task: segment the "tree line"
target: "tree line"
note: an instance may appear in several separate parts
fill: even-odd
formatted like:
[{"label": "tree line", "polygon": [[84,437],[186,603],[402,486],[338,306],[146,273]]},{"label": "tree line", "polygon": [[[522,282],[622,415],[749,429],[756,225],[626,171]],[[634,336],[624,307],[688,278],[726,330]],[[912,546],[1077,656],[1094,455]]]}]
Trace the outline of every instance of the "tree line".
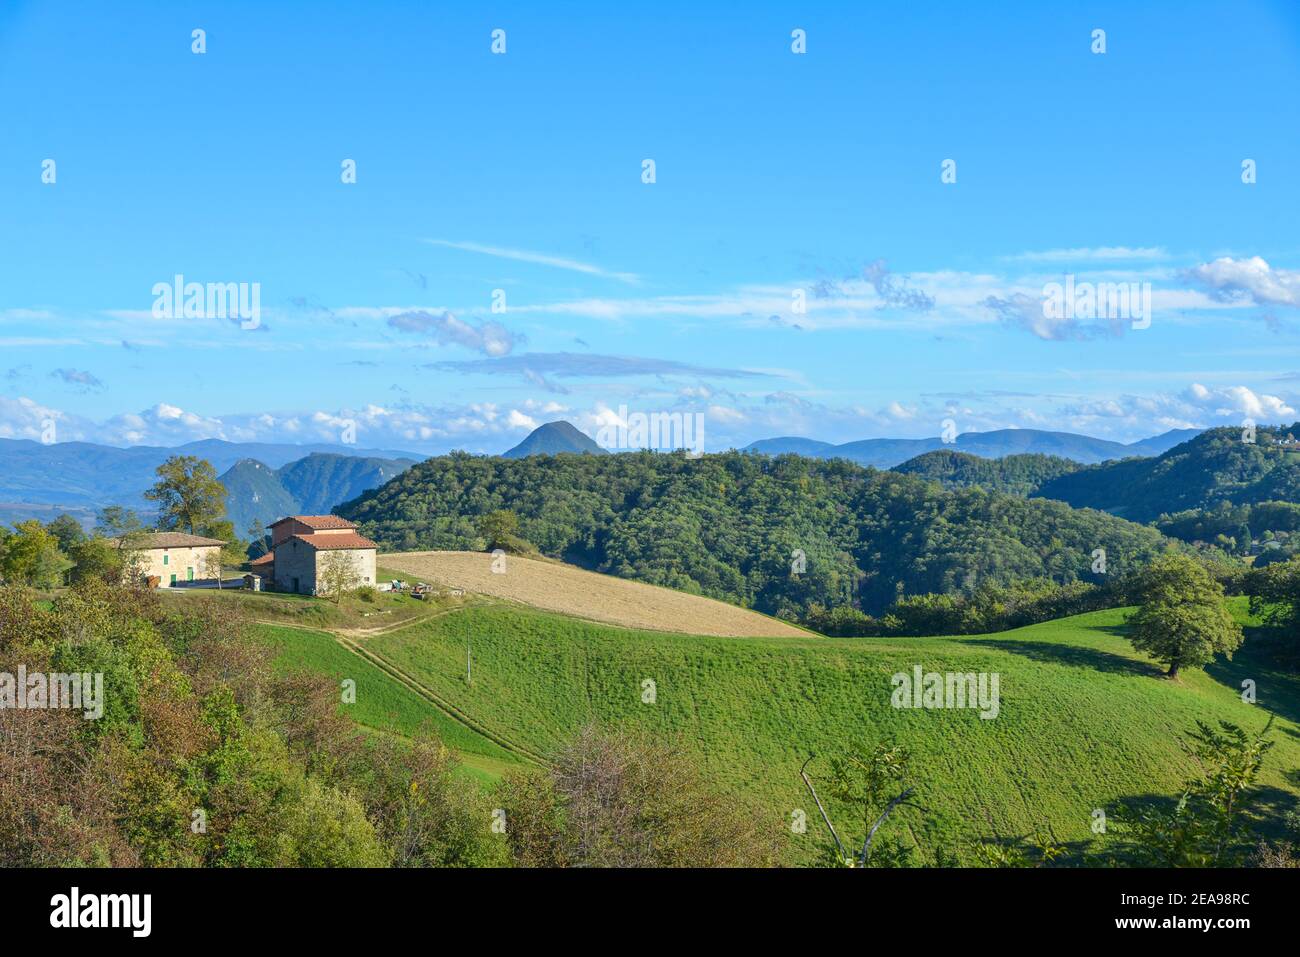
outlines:
[{"label": "tree line", "polygon": [[485,548],[480,519],[493,512],[510,511],[517,519],[517,537],[546,555],[599,571],[714,597],[790,619],[802,619],[814,609],[847,606],[878,616],[903,597],[933,593],[972,596],[982,587],[1039,578],[1062,584],[1105,581],[1093,568],[1098,547],[1106,550],[1108,575],[1143,566],[1169,544],[1158,532],[1103,513],[976,488],[948,489],[914,477],[860,467],[842,460],[816,460],[793,455],[770,457],[733,452],[692,459],[677,453],[636,452],[608,456],[562,455],[509,459],[478,457],[457,453],[428,460],[336,510],[389,550]]}]

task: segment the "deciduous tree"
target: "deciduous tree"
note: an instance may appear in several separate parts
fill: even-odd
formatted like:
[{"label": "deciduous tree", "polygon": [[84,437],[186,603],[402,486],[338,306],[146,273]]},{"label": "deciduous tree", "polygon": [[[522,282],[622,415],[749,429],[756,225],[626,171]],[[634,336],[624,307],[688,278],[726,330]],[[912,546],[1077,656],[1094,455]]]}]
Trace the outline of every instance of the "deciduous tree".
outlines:
[{"label": "deciduous tree", "polygon": [[1223,653],[1230,657],[1242,640],[1241,630],[1224,604],[1222,588],[1202,565],[1185,555],[1169,551],[1143,572],[1140,579],[1141,607],[1129,620],[1130,637],[1134,647],[1168,666],[1168,677],[1175,678],[1181,668],[1203,666],[1213,660],[1215,654]]},{"label": "deciduous tree", "polygon": [[198,534],[198,529],[221,519],[225,513],[226,490],[217,479],[214,467],[206,460],[193,456],[172,456],[155,469],[159,480],[143,494],[147,500],[157,503],[159,510],[159,527],[165,529],[181,529],[193,534]]}]

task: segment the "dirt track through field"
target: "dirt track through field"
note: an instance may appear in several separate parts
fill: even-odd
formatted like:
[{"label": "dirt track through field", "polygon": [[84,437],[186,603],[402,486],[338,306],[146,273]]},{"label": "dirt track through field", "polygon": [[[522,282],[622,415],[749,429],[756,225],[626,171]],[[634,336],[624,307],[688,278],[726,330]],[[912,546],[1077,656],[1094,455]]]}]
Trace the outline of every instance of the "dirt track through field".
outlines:
[{"label": "dirt track through field", "polygon": [[631,628],[724,637],[815,637],[810,633],[766,616],[712,599],[591,572],[557,562],[506,556],[504,573],[493,573],[491,554],[472,552],[433,551],[380,554],[377,564],[422,581],[519,602],[548,611]]}]

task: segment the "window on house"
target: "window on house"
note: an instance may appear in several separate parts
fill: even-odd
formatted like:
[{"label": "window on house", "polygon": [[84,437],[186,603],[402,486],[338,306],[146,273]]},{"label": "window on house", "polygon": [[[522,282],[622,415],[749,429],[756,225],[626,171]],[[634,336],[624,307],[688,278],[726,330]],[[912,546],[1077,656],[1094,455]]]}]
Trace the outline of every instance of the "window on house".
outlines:
[{"label": "window on house", "polygon": [[164,566],[169,565],[169,556],[165,551],[163,557],[163,562]]}]

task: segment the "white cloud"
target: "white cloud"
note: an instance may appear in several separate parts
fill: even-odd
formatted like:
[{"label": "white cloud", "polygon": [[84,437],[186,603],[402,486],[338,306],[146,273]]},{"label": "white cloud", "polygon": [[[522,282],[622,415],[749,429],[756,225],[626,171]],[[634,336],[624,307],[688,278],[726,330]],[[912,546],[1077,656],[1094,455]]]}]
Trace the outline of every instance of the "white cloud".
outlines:
[{"label": "white cloud", "polygon": [[1217,389],[1210,389],[1198,383],[1193,383],[1185,393],[1187,401],[1208,413],[1222,417],[1240,415],[1260,420],[1275,421],[1296,415],[1296,410],[1278,396],[1256,393],[1244,385],[1240,385]]},{"label": "white cloud", "polygon": [[1056,427],[1106,437],[1132,439],[1174,428],[1205,428],[1224,425],[1236,425],[1248,417],[1260,423],[1281,423],[1291,421],[1297,414],[1290,401],[1280,396],[1257,392],[1244,385],[1208,387],[1200,383],[1193,383],[1179,393],[1168,392],[1145,395],[1125,395],[1101,399],[1086,399],[1061,405]]},{"label": "white cloud", "polygon": [[15,439],[41,440],[45,423],[53,421],[56,427],[56,440],[64,437],[57,432],[64,415],[57,410],[40,404],[26,397],[11,398],[0,395],[0,438]]},{"label": "white cloud", "polygon": [[1219,258],[1209,263],[1199,265],[1188,271],[1188,276],[1206,288],[1217,298],[1230,301],[1244,300],[1260,305],[1300,306],[1300,270],[1273,269],[1262,257],[1255,256],[1248,259]]},{"label": "white cloud", "polygon": [[515,409],[511,409],[507,416],[507,425],[511,428],[531,430],[537,428],[538,423],[531,417]]},{"label": "white cloud", "polygon": [[[1181,391],[1097,396],[998,392],[929,395],[916,399],[887,399],[880,404],[837,403],[786,390],[748,397],[675,391],[627,403],[629,411],[704,413],[708,450],[741,447],[758,438],[798,434],[836,443],[875,437],[915,438],[938,435],[944,418],[955,418],[961,432],[1023,427],[1078,432],[1127,442],[1171,429],[1235,425],[1248,417],[1260,423],[1288,423],[1297,417],[1295,400],[1287,396],[1260,392],[1241,384],[1210,386],[1195,381]],[[591,436],[603,426],[619,424],[618,403],[597,401],[585,408],[531,400],[511,406],[483,403],[436,406],[384,406],[209,416],[164,401],[144,410],[95,422],[22,398],[0,397],[0,438],[40,439],[46,422],[55,421],[58,441],[90,441],[113,445],[175,445],[206,438],[240,442],[344,443],[346,433],[354,433],[355,446],[436,454],[458,448],[489,454],[502,452],[541,422],[563,417]]]}]

